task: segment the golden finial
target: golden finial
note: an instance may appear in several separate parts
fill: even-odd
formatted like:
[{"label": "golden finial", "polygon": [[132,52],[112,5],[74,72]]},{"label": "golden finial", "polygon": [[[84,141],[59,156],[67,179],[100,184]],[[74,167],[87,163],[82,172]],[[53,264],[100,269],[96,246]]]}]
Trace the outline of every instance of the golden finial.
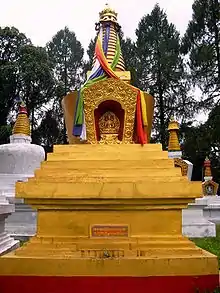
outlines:
[{"label": "golden finial", "polygon": [[108,2],[107,4],[106,2],[105,7],[99,14],[100,18],[99,21],[101,22],[105,22],[109,21],[117,23],[117,16],[118,14],[113,9],[109,7]]},{"label": "golden finial", "polygon": [[169,136],[169,140],[168,151],[179,151],[181,150],[178,137],[179,124],[178,123],[174,118],[173,115],[170,120],[169,127],[168,125]]},{"label": "golden finial", "polygon": [[17,118],[15,123],[13,129],[12,133],[14,134],[18,134],[30,136],[30,122],[28,117],[27,112],[26,106],[24,102],[21,102],[20,107],[19,105],[19,110]]},{"label": "golden finial", "polygon": [[212,177],[211,167],[211,163],[208,157],[207,156],[204,162],[204,177]]}]

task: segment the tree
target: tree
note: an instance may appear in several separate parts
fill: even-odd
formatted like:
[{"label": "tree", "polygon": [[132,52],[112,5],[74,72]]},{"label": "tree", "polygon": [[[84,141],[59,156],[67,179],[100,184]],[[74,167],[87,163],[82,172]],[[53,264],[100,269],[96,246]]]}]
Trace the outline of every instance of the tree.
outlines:
[{"label": "tree", "polygon": [[204,161],[206,157],[210,155],[210,135],[207,131],[206,128],[206,124],[202,124],[197,126],[193,126],[192,123],[186,123],[181,125],[180,129],[180,133],[183,137],[182,150],[183,148],[183,158],[189,160],[193,165],[193,177],[192,175],[193,180],[200,181],[204,178],[202,178],[202,173]]},{"label": "tree", "polygon": [[62,142],[61,131],[60,133],[59,125],[55,113],[51,108],[43,113],[43,117],[40,124],[36,130],[35,131],[35,136],[34,134],[35,141],[39,143],[44,146],[47,150],[51,150],[54,144],[58,144]]},{"label": "tree", "polygon": [[137,58],[137,49],[135,43],[129,38],[123,38],[122,36],[121,41],[121,45],[122,55],[124,59],[126,71],[127,70],[131,72],[131,84],[135,86],[137,85],[137,65],[138,67]]},{"label": "tree", "polygon": [[24,34],[20,33],[17,29],[13,27],[11,28],[7,27],[3,28],[0,27],[0,125],[6,125],[7,121],[8,115],[14,104],[14,100],[17,93],[17,63],[20,56],[20,51],[23,46],[29,44],[31,40],[28,40]]},{"label": "tree", "polygon": [[179,33],[173,24],[168,22],[167,17],[163,10],[162,11],[157,3],[151,13],[143,17],[140,22],[136,31],[137,39],[136,48],[137,46],[137,57],[138,61],[137,68],[137,76],[138,86],[142,89],[151,93],[155,98],[155,114],[154,121],[155,135],[154,140],[161,142],[165,149],[167,142],[167,138],[166,136],[168,123],[172,115],[174,115],[183,122],[194,114],[192,111],[192,107],[194,103],[193,97],[189,95],[190,84],[187,82],[185,69],[183,60],[180,53],[180,38]]},{"label": "tree", "polygon": [[201,105],[204,107],[212,107],[216,101],[219,102],[220,94],[220,12],[220,4],[219,0],[195,0],[193,7],[193,14],[192,19],[189,23],[186,33],[183,39],[182,50],[184,54],[189,54],[189,65],[191,69],[192,79],[197,86],[202,90],[203,94],[206,98],[202,101]]},{"label": "tree", "polygon": [[95,39],[91,39],[87,50],[87,54],[89,58],[89,61],[87,62],[88,66],[88,69],[89,67],[91,71],[94,56],[95,50],[95,46],[97,37],[93,38]]},{"label": "tree", "polygon": [[46,46],[49,55],[53,63],[53,66],[57,80],[58,82],[62,82],[64,86],[66,92],[75,90],[79,88],[82,82],[81,75],[82,74],[83,58],[84,51],[80,43],[77,39],[74,32],[71,32],[66,26],[64,29],[59,31]]},{"label": "tree", "polygon": [[204,161],[207,155],[210,159],[212,164],[213,177],[216,182],[220,182],[220,169],[219,165],[220,155],[220,130],[218,126],[220,122],[220,106],[216,106],[210,113],[207,121],[203,124],[197,126],[193,126],[190,124],[181,125],[180,132],[183,138],[183,157],[187,159],[192,162],[194,166],[193,171],[193,180],[202,180],[202,173]]},{"label": "tree", "polygon": [[74,32],[71,32],[66,26],[64,29],[57,32],[57,33],[47,45],[46,48],[52,62],[56,81],[56,94],[54,97],[54,101],[53,103],[56,110],[56,113],[59,118],[58,120],[60,129],[63,133],[63,142],[66,143],[67,141],[66,136],[66,132],[62,109],[61,104],[62,97],[67,94],[67,92],[75,90],[79,88],[82,83],[83,64],[83,59],[84,51],[80,43],[77,39]]},{"label": "tree", "polygon": [[31,115],[31,128],[32,132],[37,126],[35,117],[37,111],[41,111],[41,106],[46,104],[52,99],[54,92],[54,78],[53,74],[52,65],[47,53],[45,49],[41,47],[36,47],[32,45],[24,45],[20,50],[20,55],[17,63],[18,71],[17,75],[18,83],[18,88],[17,90],[19,95],[25,102],[28,110]]}]

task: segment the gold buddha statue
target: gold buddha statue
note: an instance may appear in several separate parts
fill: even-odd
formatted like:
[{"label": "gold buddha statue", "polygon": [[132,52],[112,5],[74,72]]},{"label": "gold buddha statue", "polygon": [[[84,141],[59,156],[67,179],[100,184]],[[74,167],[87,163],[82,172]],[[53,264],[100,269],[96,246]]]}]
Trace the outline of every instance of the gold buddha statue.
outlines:
[{"label": "gold buddha statue", "polygon": [[[125,71],[125,67],[121,49],[119,36],[120,28],[117,19],[117,13],[107,5],[99,15],[99,22],[96,23],[97,37],[93,61],[92,70],[88,72],[86,82],[79,91],[69,93],[62,101],[69,143],[72,144],[84,142],[92,144],[103,144],[105,139],[105,144],[120,143],[128,144],[133,143],[137,143],[144,144],[149,142],[150,138],[154,104],[154,100],[152,96],[130,85],[131,75],[129,71]],[[117,133],[104,133],[100,126],[99,120],[101,116],[110,111],[119,121],[120,127],[117,128]]]},{"label": "gold buddha statue", "polygon": [[99,120],[99,126],[101,138],[99,142],[99,144],[112,144],[116,143],[119,144],[121,143],[119,139],[118,140],[118,135],[120,127],[120,122],[118,118],[114,113],[109,111],[102,115],[100,119]]}]

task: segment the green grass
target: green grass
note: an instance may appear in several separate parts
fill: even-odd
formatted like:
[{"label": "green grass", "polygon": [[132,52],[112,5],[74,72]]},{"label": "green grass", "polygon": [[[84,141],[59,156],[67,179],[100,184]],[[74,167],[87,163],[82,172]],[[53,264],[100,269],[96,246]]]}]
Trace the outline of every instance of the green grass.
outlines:
[{"label": "green grass", "polygon": [[216,228],[216,237],[201,238],[197,238],[191,239],[195,244],[205,250],[209,251],[209,252],[214,254],[217,255],[219,262],[219,268],[220,266],[220,225],[217,225]]},{"label": "green grass", "polygon": [[[220,268],[220,225],[216,225],[216,237],[198,238],[191,239],[195,244],[203,249],[212,253],[218,257],[219,265]],[[217,288],[213,293],[220,293],[220,288]],[[206,293],[210,293],[212,292],[208,292]]]}]

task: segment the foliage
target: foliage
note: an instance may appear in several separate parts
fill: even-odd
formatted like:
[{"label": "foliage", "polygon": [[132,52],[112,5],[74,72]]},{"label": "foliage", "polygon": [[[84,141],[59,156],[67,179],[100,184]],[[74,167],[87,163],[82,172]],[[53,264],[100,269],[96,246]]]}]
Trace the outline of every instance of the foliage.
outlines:
[{"label": "foliage", "polygon": [[220,122],[220,106],[216,106],[210,113],[207,121],[203,124],[194,127],[191,123],[182,124],[180,130],[180,139],[184,142],[182,143],[183,153],[183,157],[188,160],[192,162],[194,166],[193,171],[193,180],[203,180],[202,171],[205,158],[207,156],[210,158],[212,167],[212,173],[215,181],[219,183],[220,177],[220,168],[219,164],[220,156],[220,130],[218,126]]},{"label": "foliage", "polygon": [[198,238],[191,239],[195,244],[203,249],[208,251],[213,254],[217,256],[219,261],[219,267],[220,265],[220,225],[216,225],[216,237]]},{"label": "foliage", "polygon": [[[215,255],[218,257],[219,265],[220,268],[220,225],[216,225],[216,237],[198,238],[191,239],[195,244],[205,250],[206,250]],[[216,290],[214,290],[214,292],[207,291],[207,293],[220,293],[220,288],[216,288]],[[199,291],[197,292],[199,293]]]},{"label": "foliage", "polygon": [[[56,85],[55,94],[52,101],[53,105],[53,110],[54,112],[52,116],[57,119],[57,126],[62,134],[61,135],[63,138],[62,142],[67,144],[66,132],[61,103],[62,98],[70,91],[75,90],[79,88],[83,80],[82,76],[83,74],[84,65],[83,58],[84,50],[81,45],[81,44],[77,39],[74,32],[70,31],[66,26],[63,30],[58,31],[51,41],[47,44],[46,48],[50,58],[52,62],[52,66],[54,73]],[[58,135],[55,139],[59,141],[60,134],[55,134]]]},{"label": "foliage", "polygon": [[131,84],[134,84],[132,85],[137,86],[137,74],[136,70],[137,66],[137,52],[135,43],[129,38],[121,38],[121,46],[122,54],[124,59],[126,71],[127,70],[131,72]]},{"label": "foliage", "polygon": [[62,143],[62,136],[57,119],[57,118],[54,111],[50,109],[45,112],[39,126],[35,131],[34,136],[37,142],[40,144],[51,148],[54,144],[58,144]]},{"label": "foliage", "polygon": [[158,3],[154,8],[151,13],[143,17],[140,22],[136,31],[137,39],[136,48],[137,46],[138,70],[137,75],[139,87],[146,91],[149,91],[155,98],[155,115],[154,120],[155,136],[155,140],[161,142],[164,149],[167,143],[166,130],[171,116],[175,114],[177,118],[183,120],[179,122],[183,122],[192,117],[195,112],[191,111],[195,101],[189,93],[190,85],[188,82],[187,75],[185,71],[183,59],[180,53],[180,37],[178,32],[173,24],[168,22],[167,17],[164,11],[160,9]]},{"label": "foliage", "polygon": [[219,101],[220,95],[220,29],[220,2],[217,0],[195,0],[193,7],[193,14],[192,19],[189,23],[186,33],[183,39],[182,50],[184,54],[189,54],[189,67],[190,65],[192,79],[197,86],[203,91],[203,100],[201,104],[204,107],[212,107],[214,102]]},{"label": "foliage", "polygon": [[4,144],[9,143],[9,138],[11,134],[11,126],[9,125],[3,125],[1,126],[0,124],[0,144]]},{"label": "foliage", "polygon": [[20,51],[20,55],[18,61],[18,83],[17,90],[20,97],[24,100],[31,115],[32,133],[36,124],[35,117],[35,111],[40,110],[41,106],[49,102],[53,95],[54,85],[54,81],[53,72],[51,66],[51,62],[49,58],[45,49],[40,47],[36,47],[32,45],[27,45],[22,47]]},{"label": "foliage", "polygon": [[58,31],[56,35],[52,39],[46,46],[49,56],[53,63],[53,68],[55,72],[55,77],[59,84],[63,84],[64,89],[63,96],[66,92],[75,90],[80,87],[82,81],[81,77],[83,65],[83,57],[84,51],[80,43],[77,39],[74,32],[72,32],[66,27],[62,30]]},{"label": "foliage", "polygon": [[23,46],[30,44],[30,40],[28,40],[24,34],[19,32],[20,31],[13,27],[9,28],[9,27],[2,28],[0,26],[0,143],[9,143],[9,136],[11,131],[11,127],[8,122],[8,116],[15,103],[15,97],[17,93],[17,74],[18,70],[17,68],[18,62],[20,55],[20,51]]},{"label": "foliage", "polygon": [[89,61],[87,62],[88,70],[91,70],[94,56],[95,48],[96,41],[96,37],[93,39],[91,39],[87,50],[87,54],[89,58]]}]

